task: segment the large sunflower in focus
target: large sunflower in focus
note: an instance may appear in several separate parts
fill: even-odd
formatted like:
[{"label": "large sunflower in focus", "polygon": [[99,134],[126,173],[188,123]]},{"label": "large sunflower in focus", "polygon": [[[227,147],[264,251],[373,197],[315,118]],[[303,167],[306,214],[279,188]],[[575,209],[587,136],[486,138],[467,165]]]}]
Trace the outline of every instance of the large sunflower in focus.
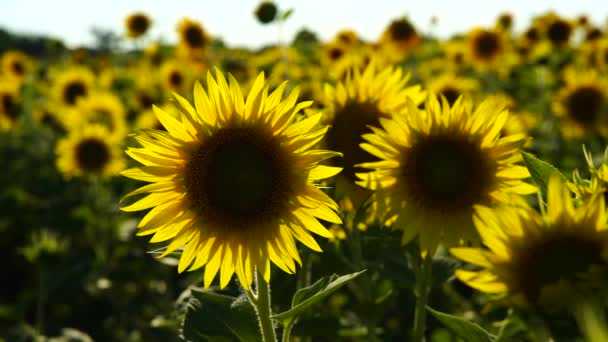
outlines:
[{"label": "large sunflower in focus", "polygon": [[496,30],[478,28],[471,31],[468,35],[469,56],[474,66],[482,69],[487,68],[497,68],[501,63],[501,58],[505,53],[507,49],[507,41],[504,36],[504,33]]},{"label": "large sunflower in focus", "polygon": [[445,99],[441,105],[433,95],[426,102],[424,111],[417,110],[416,105],[409,101],[409,115],[394,115],[392,120],[380,118],[382,129],[373,128],[374,133],[363,135],[367,142],[360,146],[381,160],[359,165],[372,171],[365,173],[357,173],[359,185],[375,191],[375,202],[378,212],[395,228],[403,230],[403,244],[419,235],[420,251],[433,253],[441,240],[447,246],[457,245],[461,241],[476,241],[478,236],[473,225],[474,206],[480,204],[491,205],[508,202],[511,193],[528,194],[535,191],[535,187],[523,182],[529,175],[525,167],[515,164],[522,159],[518,149],[526,142],[525,135],[499,137],[500,132],[508,117],[508,112],[504,110],[504,104],[494,100],[486,100],[474,109],[470,102],[459,99],[451,108]]},{"label": "large sunflower in focus", "polygon": [[153,235],[151,242],[170,241],[163,256],[184,246],[177,271],[192,270],[205,266],[204,286],[208,288],[219,271],[221,288],[226,286],[235,272],[244,288],[251,286],[255,269],[269,282],[271,261],[287,273],[295,273],[295,263],[301,263],[295,241],[300,241],[313,250],[321,251],[310,232],[326,237],[332,236],[316,219],[340,223],[335,202],[315,186],[315,182],[336,174],[341,169],[318,165],[323,160],[340,154],[335,152],[311,149],[325,134],[327,126],[320,125],[321,113],[297,122],[298,111],[309,106],[311,102],[297,103],[297,89],[282,99],[286,81],[269,94],[263,73],[259,75],[245,101],[236,80],[230,74],[229,83],[217,68],[215,78],[208,73],[206,92],[198,82],[194,89],[195,108],[179,95],[175,96],[182,109],[178,119],[155,107],[155,113],[168,132],[152,130],[140,133],[134,137],[143,147],[127,149],[127,154],[144,165],[123,172],[123,176],[152,183],[136,190],[125,197],[148,193],[143,199],[122,208],[126,211],[137,211],[152,208],[139,224],[139,235]]},{"label": "large sunflower in focus", "polygon": [[590,70],[577,72],[569,68],[564,74],[565,84],[556,94],[553,103],[553,114],[562,120],[561,127],[562,133],[567,137],[581,138],[591,131],[600,134],[601,136],[608,137],[608,81],[594,71]]},{"label": "large sunflower in focus", "polygon": [[126,165],[116,139],[113,139],[105,127],[101,125],[90,125],[80,129],[72,130],[68,136],[58,141],[56,146],[57,162],[58,169],[63,173],[66,178],[77,177],[87,175],[95,175],[103,177],[109,177],[117,175],[124,169]]},{"label": "large sunflower in focus", "polygon": [[549,181],[548,194],[547,213],[542,215],[529,207],[495,210],[485,207],[478,208],[475,221],[483,242],[489,248],[453,248],[450,252],[458,258],[483,268],[478,271],[456,270],[456,276],[470,286],[484,292],[509,294],[514,303],[549,308],[559,307],[586,294],[597,298],[598,291],[605,285],[601,272],[605,275],[608,268],[608,233],[606,219],[604,197],[596,196],[575,207],[570,192],[557,176]]},{"label": "large sunflower in focus", "polygon": [[362,134],[371,132],[370,127],[380,127],[380,118],[389,118],[395,114],[406,114],[408,98],[416,104],[421,104],[426,95],[419,85],[406,87],[410,75],[404,75],[400,68],[388,67],[378,72],[375,63],[371,63],[362,73],[358,68],[353,68],[344,82],[340,82],[335,86],[325,85],[325,100],[326,108],[324,122],[331,126],[323,142],[328,149],[343,153],[343,158],[335,159],[335,165],[343,168],[343,172],[337,177],[336,196],[340,199],[345,196],[356,196],[362,189],[355,185],[356,178],[354,173],[364,171],[355,165],[376,159],[358,146],[363,142]]}]

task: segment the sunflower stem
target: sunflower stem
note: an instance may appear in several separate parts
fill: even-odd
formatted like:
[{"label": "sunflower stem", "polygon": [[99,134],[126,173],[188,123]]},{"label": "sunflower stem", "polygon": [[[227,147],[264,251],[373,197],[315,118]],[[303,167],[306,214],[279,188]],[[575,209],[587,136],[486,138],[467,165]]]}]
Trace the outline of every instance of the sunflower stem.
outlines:
[{"label": "sunflower stem", "polygon": [[251,289],[247,290],[248,297],[255,310],[258,320],[263,342],[276,342],[277,340],[273,324],[271,319],[270,294],[270,287],[261,274],[256,271],[256,286],[257,294],[254,294]]},{"label": "sunflower stem", "polygon": [[432,257],[428,252],[423,261],[422,259],[417,270],[417,285],[416,283],[417,300],[415,312],[413,342],[420,342],[424,341],[424,333],[426,325],[426,307],[431,284],[432,268]]}]

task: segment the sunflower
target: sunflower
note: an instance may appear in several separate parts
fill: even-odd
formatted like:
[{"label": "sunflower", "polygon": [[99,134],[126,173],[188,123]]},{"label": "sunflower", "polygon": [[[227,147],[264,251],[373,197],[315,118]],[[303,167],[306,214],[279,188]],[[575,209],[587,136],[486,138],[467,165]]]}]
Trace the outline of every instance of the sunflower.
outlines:
[{"label": "sunflower", "polygon": [[21,113],[20,96],[18,89],[10,82],[4,80],[0,82],[0,130],[7,131],[11,129],[18,120]]},{"label": "sunflower", "polygon": [[52,95],[59,107],[75,107],[79,98],[87,97],[92,90],[95,79],[95,77],[89,69],[85,67],[72,67],[60,72],[53,81],[51,90]]},{"label": "sunflower", "polygon": [[475,223],[483,242],[489,248],[452,248],[451,253],[458,258],[481,267],[480,271],[457,270],[455,275],[470,286],[483,292],[505,294],[516,304],[527,306],[536,306],[546,308],[556,308],[578,298],[586,293],[597,299],[597,293],[604,284],[599,273],[608,271],[608,233],[606,219],[604,197],[596,196],[575,208],[570,192],[557,176],[549,180],[548,191],[547,214],[540,214],[528,206],[495,210],[481,206],[476,210]]},{"label": "sunflower", "polygon": [[332,162],[336,165],[343,168],[343,172],[337,177],[336,195],[339,200],[345,196],[349,197],[363,195],[368,192],[360,193],[362,189],[355,185],[356,178],[355,173],[361,170],[356,165],[365,162],[374,160],[373,156],[360,148],[359,144],[363,142],[361,135],[370,132],[370,126],[379,127],[381,118],[390,118],[393,114],[407,114],[407,100],[411,99],[416,104],[422,103],[426,94],[419,85],[406,87],[410,75],[404,75],[401,68],[388,67],[378,71],[373,61],[362,73],[356,68],[352,69],[351,76],[334,86],[327,84],[325,88],[325,103],[326,107],[324,121],[331,126],[324,140],[324,145],[329,149],[343,153],[343,157]]},{"label": "sunflower", "polygon": [[387,56],[391,56],[393,60],[397,61],[403,59],[407,54],[410,51],[420,43],[421,39],[415,27],[407,18],[403,17],[392,21],[390,23],[386,28],[383,33],[380,40],[382,46]]},{"label": "sunflower", "polygon": [[127,36],[130,38],[138,38],[144,35],[148,30],[151,25],[151,20],[145,13],[141,12],[137,12],[128,16],[125,20],[125,26],[127,30]]},{"label": "sunflower", "polygon": [[501,57],[506,53],[507,47],[507,41],[501,32],[495,30],[478,28],[470,32],[467,37],[468,38],[469,54],[474,66],[483,69],[498,67],[501,63]]},{"label": "sunflower", "polygon": [[573,24],[566,20],[556,15],[549,15],[546,20],[546,26],[544,26],[545,31],[544,32],[546,38],[551,42],[554,47],[560,48],[568,45],[571,39],[574,29]]},{"label": "sunflower", "polygon": [[22,83],[24,79],[30,71],[32,67],[31,65],[32,63],[29,57],[20,51],[7,51],[2,55],[1,62],[1,74],[6,77],[11,79],[19,83]]},{"label": "sunflower", "polygon": [[445,97],[449,104],[453,105],[460,96],[464,95],[469,97],[480,89],[479,83],[476,79],[456,76],[455,74],[449,73],[444,73],[439,76],[433,78],[428,82],[427,87],[429,91],[438,95]]},{"label": "sunflower", "polygon": [[562,120],[561,129],[564,136],[571,138],[582,138],[586,133],[593,132],[600,134],[601,136],[608,137],[608,81],[593,70],[577,71],[569,69],[564,72],[565,85],[555,94],[552,108],[554,115]]},{"label": "sunflower", "polygon": [[189,78],[185,68],[184,69],[183,64],[176,60],[169,60],[164,62],[161,66],[160,71],[161,83],[165,89],[174,92],[180,92],[189,87]]},{"label": "sunflower", "polygon": [[278,12],[278,8],[274,2],[266,0],[260,3],[255,9],[254,14],[258,21],[262,24],[268,24],[274,21]]},{"label": "sunflower", "polygon": [[513,15],[510,13],[506,12],[499,15],[496,21],[496,25],[495,25],[498,30],[505,31],[510,31],[513,25]]},{"label": "sunflower", "polygon": [[105,127],[101,125],[90,125],[77,130],[72,130],[68,136],[58,141],[56,146],[57,162],[57,166],[66,178],[78,177],[86,175],[97,175],[105,178],[117,175],[124,169],[126,165],[119,148],[116,139],[113,139]]},{"label": "sunflower", "polygon": [[190,56],[199,56],[210,41],[210,39],[200,23],[189,18],[183,18],[178,25],[179,43],[180,47]]},{"label": "sunflower", "polygon": [[83,126],[94,124],[99,124],[103,125],[108,129],[108,133],[112,136],[121,139],[125,137],[127,133],[126,114],[123,104],[119,97],[109,92],[95,92],[84,98],[79,100],[76,109],[71,111],[71,115],[65,115],[65,125],[67,128],[78,129]]},{"label": "sunflower", "polygon": [[381,160],[359,165],[372,171],[365,173],[357,173],[359,185],[375,191],[374,201],[378,214],[396,229],[403,229],[403,244],[418,236],[422,253],[433,253],[441,240],[447,246],[453,246],[462,241],[474,241],[478,239],[473,223],[474,206],[479,204],[494,205],[508,201],[511,193],[529,194],[535,191],[535,187],[523,182],[523,178],[529,177],[527,168],[515,164],[522,159],[517,150],[527,141],[524,135],[499,137],[501,129],[508,117],[504,104],[492,98],[482,102],[474,111],[471,102],[461,98],[451,108],[444,97],[441,106],[434,94],[427,99],[424,111],[418,110],[415,103],[409,101],[409,115],[394,115],[392,120],[381,118],[380,122],[383,129],[373,128],[374,133],[362,136],[368,141],[360,146]]},{"label": "sunflower", "polygon": [[306,101],[296,105],[298,90],[294,90],[283,100],[286,81],[269,95],[263,72],[258,76],[245,101],[237,81],[229,74],[229,83],[217,68],[215,77],[207,75],[207,93],[198,82],[194,88],[195,109],[182,96],[174,95],[181,106],[180,118],[176,119],[155,106],[155,113],[168,132],[145,131],[134,136],[143,148],[129,148],[126,153],[144,165],[122,172],[124,176],[153,183],[136,190],[125,197],[150,192],[146,197],[121,209],[128,212],[153,208],[140,222],[138,235],[154,234],[150,242],[170,241],[162,257],[185,245],[177,271],[192,270],[205,266],[204,286],[209,287],[219,270],[221,288],[225,287],[235,272],[243,287],[249,288],[256,268],[268,283],[270,276],[270,261],[287,273],[295,273],[295,262],[302,263],[294,241],[298,240],[317,252],[321,250],[310,232],[330,238],[331,233],[318,222],[318,218],[334,223],[340,223],[335,202],[315,186],[314,182],[335,175],[341,169],[318,165],[323,160],[340,154],[336,152],[309,149],[325,135],[328,127],[320,125],[321,113],[296,122],[297,113],[312,103]]}]

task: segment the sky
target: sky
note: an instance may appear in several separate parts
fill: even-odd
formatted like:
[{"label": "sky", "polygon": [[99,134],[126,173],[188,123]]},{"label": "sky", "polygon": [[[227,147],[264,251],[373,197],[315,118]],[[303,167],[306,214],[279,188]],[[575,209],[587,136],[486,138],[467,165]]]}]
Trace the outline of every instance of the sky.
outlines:
[{"label": "sky", "polygon": [[148,39],[162,38],[172,43],[177,37],[175,29],[180,19],[186,16],[201,22],[206,30],[212,35],[221,37],[229,46],[258,47],[276,42],[280,39],[287,42],[303,27],[313,30],[324,40],[331,39],[340,29],[351,28],[366,40],[376,40],[391,19],[407,15],[420,31],[428,32],[431,28],[429,19],[435,15],[439,20],[432,32],[441,37],[449,37],[452,33],[465,32],[474,26],[492,26],[498,14],[508,11],[515,16],[515,30],[523,30],[531,17],[552,9],[562,15],[572,17],[585,13],[596,24],[605,25],[608,14],[608,0],[513,0],[509,1],[437,0],[418,1],[406,0],[274,0],[281,9],[294,8],[293,14],[280,30],[277,26],[263,26],[257,23],[252,13],[260,0],[178,0],[172,1],[144,0],[109,0],[93,1],[71,0],[0,0],[0,27],[16,32],[43,34],[63,39],[69,46],[87,45],[95,42],[90,32],[93,26],[124,34],[124,17],[136,11],[143,11],[153,19],[153,25]]}]

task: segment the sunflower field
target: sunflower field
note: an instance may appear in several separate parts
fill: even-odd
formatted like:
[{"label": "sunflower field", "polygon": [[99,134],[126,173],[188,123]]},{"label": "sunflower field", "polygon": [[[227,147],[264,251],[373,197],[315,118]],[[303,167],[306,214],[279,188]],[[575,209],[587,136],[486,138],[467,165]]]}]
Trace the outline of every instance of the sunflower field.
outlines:
[{"label": "sunflower field", "polygon": [[[443,342],[608,341],[608,196],[608,26],[582,15],[569,17],[548,11],[527,22],[525,30],[515,30],[513,14],[498,14],[494,26],[476,27],[444,39],[415,26],[408,16],[395,17],[376,40],[365,40],[349,27],[325,42],[307,28],[283,42],[256,49],[235,48],[210,33],[194,15],[175,23],[176,44],[154,39],[149,32],[155,20],[145,12],[125,13],[123,32],[119,36],[98,32],[96,48],[68,48],[60,40],[26,37],[0,30],[0,245],[5,252],[0,297],[0,341],[416,341]],[[265,0],[249,9],[260,25],[275,25],[279,31],[294,11]]]}]

